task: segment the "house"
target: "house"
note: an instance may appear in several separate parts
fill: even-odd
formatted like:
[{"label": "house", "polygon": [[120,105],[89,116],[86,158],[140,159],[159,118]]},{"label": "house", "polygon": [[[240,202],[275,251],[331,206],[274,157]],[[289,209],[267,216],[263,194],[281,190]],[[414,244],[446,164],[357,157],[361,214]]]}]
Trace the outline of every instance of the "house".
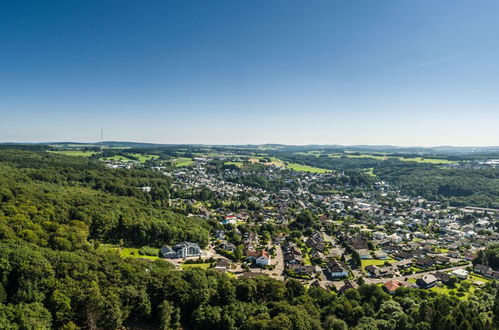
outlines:
[{"label": "house", "polygon": [[456,276],[461,279],[466,279],[468,277],[469,273],[469,272],[464,269],[457,269],[453,271],[452,270],[451,275],[452,275]]},{"label": "house", "polygon": [[258,265],[262,266],[266,266],[270,265],[271,259],[270,255],[264,250],[263,250],[259,252],[259,256],[256,258],[255,263]]},{"label": "house", "polygon": [[373,233],[373,238],[376,240],[382,240],[386,238],[387,234],[383,232],[381,232],[377,231]]},{"label": "house", "polygon": [[221,222],[222,225],[235,225],[237,223],[237,219],[236,216],[232,215],[227,215]]},{"label": "house", "polygon": [[434,260],[433,260],[429,258],[418,258],[417,260],[416,258],[415,264],[416,266],[424,268],[432,267],[434,264]]},{"label": "house", "polygon": [[397,266],[399,270],[408,268],[412,266],[412,261],[410,260],[404,260],[399,262],[395,265]]},{"label": "house", "polygon": [[481,264],[476,264],[474,267],[474,271],[477,273],[481,274],[485,274],[490,271],[491,271],[491,268],[489,266]]},{"label": "house", "polygon": [[396,234],[393,234],[386,237],[386,238],[392,242],[395,243],[399,243],[403,241],[402,237],[401,237]]},{"label": "house", "polygon": [[218,260],[215,266],[215,268],[221,268],[230,269],[232,267],[232,263],[229,260],[225,259],[222,259]]},{"label": "house", "polygon": [[225,239],[225,231],[223,230],[215,230],[214,232],[214,236],[216,239],[220,239],[221,240]]},{"label": "house", "polygon": [[251,278],[261,276],[265,276],[265,274],[264,273],[256,272],[245,272],[239,277],[244,278]]},{"label": "house", "polygon": [[451,279],[451,275],[448,275],[450,274],[438,271],[432,274],[437,278],[437,279],[443,283],[447,283]]},{"label": "house", "polygon": [[421,288],[427,289],[432,287],[435,286],[438,280],[434,275],[430,274],[426,275],[421,278],[417,279],[416,284]]},{"label": "house", "polygon": [[390,264],[387,264],[387,265],[383,267],[379,267],[375,265],[370,265],[365,268],[365,269],[368,273],[370,277],[378,278],[385,277],[389,277],[393,276],[395,272],[395,268]]},{"label": "house", "polygon": [[253,249],[246,249],[245,252],[245,256],[247,260],[249,260],[253,261],[257,259],[260,255],[260,252]]},{"label": "house", "polygon": [[324,250],[324,245],[323,240],[312,236],[306,240],[307,245],[311,247],[311,248],[320,252],[323,252]]},{"label": "house", "polygon": [[374,254],[375,258],[378,259],[388,259],[387,255],[384,252],[380,251],[375,251]]},{"label": "house", "polygon": [[344,293],[346,290],[350,289],[354,289],[358,288],[359,285],[355,282],[348,280],[347,279],[344,283],[344,284],[339,290],[340,293]]},{"label": "house", "polygon": [[436,263],[442,265],[446,265],[450,263],[450,258],[442,256],[436,256],[435,259]]},{"label": "house", "polygon": [[318,280],[313,281],[310,285],[310,287],[317,287],[322,288],[322,289],[327,291],[328,289],[328,287],[322,282]]},{"label": "house", "polygon": [[403,286],[403,283],[399,281],[393,280],[391,281],[389,281],[384,284],[384,288],[386,289],[388,293],[393,294],[398,288]]},{"label": "house", "polygon": [[332,278],[339,278],[348,277],[349,273],[347,267],[343,264],[335,260],[333,260],[328,263],[328,270]]},{"label": "house", "polygon": [[362,238],[363,237],[358,236],[356,237],[350,238],[347,243],[353,250],[367,250],[369,249],[367,241]]},{"label": "house", "polygon": [[233,266],[232,265],[230,261],[226,259],[219,259],[215,265],[215,266],[213,269],[218,271],[224,273],[229,269]]},{"label": "house", "polygon": [[177,244],[173,247],[165,246],[160,249],[160,254],[165,258],[172,258],[170,259],[179,258],[194,257],[201,256],[201,249],[196,243],[186,242],[181,243]]},{"label": "house", "polygon": [[475,264],[474,270],[476,273],[481,274],[486,277],[495,279],[499,279],[499,271],[495,271],[490,268],[489,266],[481,264],[477,264],[476,266]]},{"label": "house", "polygon": [[401,251],[394,253],[393,256],[396,260],[401,260],[408,259],[412,257],[412,254],[410,252],[404,251]]},{"label": "house", "polygon": [[224,250],[230,252],[234,252],[236,250],[236,246],[233,244],[229,242],[222,242],[218,247],[219,249]]},{"label": "house", "polygon": [[276,245],[280,245],[284,243],[286,239],[286,236],[282,235],[279,235],[274,238],[273,243]]},{"label": "house", "polygon": [[311,275],[317,272],[318,272],[316,266],[310,265],[291,264],[287,266],[287,269],[294,272],[298,274],[305,275]]}]

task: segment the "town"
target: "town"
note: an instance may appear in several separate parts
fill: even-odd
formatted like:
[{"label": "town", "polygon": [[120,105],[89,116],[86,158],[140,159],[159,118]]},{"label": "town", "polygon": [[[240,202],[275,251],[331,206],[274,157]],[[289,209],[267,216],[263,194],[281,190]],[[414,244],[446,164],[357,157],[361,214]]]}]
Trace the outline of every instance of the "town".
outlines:
[{"label": "town", "polygon": [[[393,293],[397,288],[405,286],[444,292],[463,297],[492,280],[499,279],[499,271],[479,263],[472,263],[480,252],[490,244],[499,241],[499,234],[494,228],[499,218],[499,209],[472,207],[451,207],[440,202],[429,201],[419,196],[406,196],[383,181],[376,181],[373,189],[365,189],[361,179],[341,171],[299,171],[290,169],[283,161],[266,157],[249,157],[224,153],[218,155],[194,157],[188,166],[171,167],[161,166],[161,162],[152,162],[149,167],[173,179],[170,207],[179,212],[206,219],[211,225],[210,243],[204,250],[192,242],[184,242],[175,247],[164,246],[159,253],[180,270],[186,265],[208,267],[235,277],[267,276],[281,280],[294,277],[306,285],[342,292],[363,283],[383,285],[386,291]],[[130,163],[112,162],[108,167],[129,167]],[[147,193],[151,187],[141,187]]]}]

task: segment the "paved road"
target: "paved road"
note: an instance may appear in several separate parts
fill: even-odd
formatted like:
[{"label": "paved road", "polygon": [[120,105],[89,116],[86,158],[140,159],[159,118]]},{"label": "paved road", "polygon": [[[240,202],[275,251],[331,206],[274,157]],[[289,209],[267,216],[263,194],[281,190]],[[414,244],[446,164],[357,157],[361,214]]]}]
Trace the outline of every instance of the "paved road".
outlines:
[{"label": "paved road", "polygon": [[283,272],[285,267],[283,253],[280,245],[273,245],[270,240],[267,245],[267,250],[271,250],[269,249],[274,246],[275,247],[275,251],[276,257],[271,260],[271,264],[275,266],[276,267],[272,270],[263,270],[263,274],[264,273],[273,278],[281,280],[284,280]]}]

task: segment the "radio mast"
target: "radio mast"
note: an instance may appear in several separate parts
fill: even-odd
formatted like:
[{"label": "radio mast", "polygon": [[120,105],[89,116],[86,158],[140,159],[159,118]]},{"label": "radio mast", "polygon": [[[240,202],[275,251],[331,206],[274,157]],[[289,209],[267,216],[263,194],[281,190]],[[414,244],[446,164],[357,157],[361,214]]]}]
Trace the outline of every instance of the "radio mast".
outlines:
[{"label": "radio mast", "polygon": [[102,155],[103,153],[103,130],[101,127],[100,142],[100,151]]}]

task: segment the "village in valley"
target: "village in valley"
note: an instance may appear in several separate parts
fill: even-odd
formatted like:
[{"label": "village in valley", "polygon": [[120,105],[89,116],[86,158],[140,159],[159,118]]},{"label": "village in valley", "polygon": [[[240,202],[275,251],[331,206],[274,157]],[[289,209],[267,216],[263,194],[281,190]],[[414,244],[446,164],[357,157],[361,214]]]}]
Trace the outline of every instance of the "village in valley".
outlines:
[{"label": "village in valley", "polygon": [[[499,270],[474,261],[479,253],[490,244],[499,241],[499,235],[493,227],[497,225],[499,209],[474,207],[453,207],[438,201],[431,201],[418,196],[406,196],[386,182],[375,178],[373,187],[366,190],[361,178],[347,171],[331,170],[309,167],[299,168],[276,158],[233,155],[229,153],[195,156],[175,167],[176,157],[166,162],[155,158],[143,165],[160,172],[173,180],[168,206],[177,212],[183,212],[191,217],[204,218],[211,225],[209,244],[203,248],[195,242],[181,242],[173,246],[164,246],[155,253],[181,270],[190,267],[210,268],[233,277],[267,276],[281,280],[292,278],[300,280],[303,284],[341,292],[364,283],[382,285],[387,292],[392,293],[400,287],[414,287],[464,297],[494,279],[499,279]],[[134,167],[129,161],[123,163],[118,160],[107,161],[108,167]],[[150,187],[141,187],[145,193],[150,193]]]}]

